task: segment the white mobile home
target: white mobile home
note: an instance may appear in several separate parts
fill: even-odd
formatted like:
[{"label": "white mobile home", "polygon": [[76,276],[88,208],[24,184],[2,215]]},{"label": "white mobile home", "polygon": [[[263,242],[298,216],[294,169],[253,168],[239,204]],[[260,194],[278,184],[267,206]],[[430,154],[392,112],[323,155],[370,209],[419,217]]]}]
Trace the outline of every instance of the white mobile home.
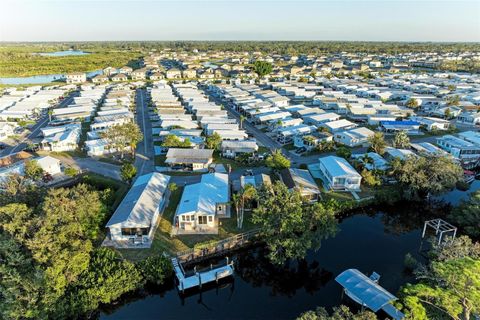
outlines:
[{"label": "white mobile home", "polygon": [[324,183],[324,187],[327,189],[340,190],[360,190],[360,186],[362,177],[345,159],[339,157],[333,156],[327,156],[319,159],[320,165],[320,170],[322,174],[322,179]]},{"label": "white mobile home", "polygon": [[114,244],[119,244],[119,247],[124,247],[126,244],[134,247],[137,244],[151,244],[156,230],[158,218],[166,205],[169,197],[168,184],[171,177],[158,173],[151,173],[138,177],[106,225],[109,231],[106,239],[112,240]]}]

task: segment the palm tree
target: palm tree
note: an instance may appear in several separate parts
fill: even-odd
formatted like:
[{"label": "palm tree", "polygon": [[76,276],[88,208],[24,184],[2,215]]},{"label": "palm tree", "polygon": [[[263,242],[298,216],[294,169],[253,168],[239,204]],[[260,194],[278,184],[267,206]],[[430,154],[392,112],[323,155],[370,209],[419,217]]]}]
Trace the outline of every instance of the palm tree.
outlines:
[{"label": "palm tree", "polygon": [[243,122],[246,118],[244,115],[240,115],[240,129],[244,128],[243,127]]},{"label": "palm tree", "polygon": [[52,121],[53,109],[49,109],[48,111],[49,121],[50,123]]},{"label": "palm tree", "polygon": [[240,228],[240,209],[239,211],[241,201],[241,197],[239,193],[236,193],[232,195],[232,203],[234,204],[237,217],[237,227]]},{"label": "palm tree", "polygon": [[250,184],[247,184],[244,188],[239,196],[240,198],[240,210],[237,210],[237,227],[241,229],[243,224],[243,220],[245,208],[245,204],[246,202],[251,200],[255,197],[256,193],[256,189]]}]

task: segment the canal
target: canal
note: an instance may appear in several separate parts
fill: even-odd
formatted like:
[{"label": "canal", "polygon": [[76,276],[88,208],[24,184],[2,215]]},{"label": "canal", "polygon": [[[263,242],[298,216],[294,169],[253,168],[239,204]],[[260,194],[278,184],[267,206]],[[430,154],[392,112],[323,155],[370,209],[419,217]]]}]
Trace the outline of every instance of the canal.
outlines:
[{"label": "canal", "polygon": [[392,209],[387,212],[362,212],[344,219],[339,224],[339,231],[336,236],[322,242],[322,247],[316,252],[309,252],[305,260],[280,267],[270,264],[266,257],[266,250],[261,247],[242,251],[232,257],[236,262],[235,276],[231,281],[220,288],[215,287],[186,297],[182,299],[172,284],[141,297],[134,297],[108,309],[104,308],[99,316],[100,319],[185,319],[194,317],[196,319],[294,319],[303,312],[321,306],[328,308],[342,304],[347,304],[356,309],[355,304],[342,297],[342,289],[334,280],[335,276],[348,268],[356,268],[368,275],[375,271],[381,275],[380,284],[395,295],[404,283],[413,280],[411,275],[404,270],[404,258],[407,253],[411,253],[419,260],[424,259],[419,253],[421,242],[421,230],[426,213],[422,214],[423,209],[398,207],[402,209]]}]

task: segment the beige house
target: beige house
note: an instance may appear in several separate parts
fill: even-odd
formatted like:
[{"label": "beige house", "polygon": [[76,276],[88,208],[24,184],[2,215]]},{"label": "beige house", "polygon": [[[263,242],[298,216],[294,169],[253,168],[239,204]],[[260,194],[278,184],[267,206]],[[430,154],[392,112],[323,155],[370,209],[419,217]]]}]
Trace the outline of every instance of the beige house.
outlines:
[{"label": "beige house", "polygon": [[105,75],[98,75],[94,77],[90,80],[94,83],[104,83],[109,81],[109,78]]},{"label": "beige house", "polygon": [[180,79],[182,76],[182,74],[180,70],[175,68],[173,68],[166,71],[166,78],[169,79]]},{"label": "beige house", "polygon": [[182,73],[183,78],[195,78],[196,76],[196,70],[192,69],[185,69],[187,70],[183,70]]},{"label": "beige house", "polygon": [[150,80],[161,80],[165,78],[165,76],[160,72],[156,72],[152,74],[149,77]]},{"label": "beige house", "polygon": [[133,71],[133,68],[132,68],[128,66],[125,66],[121,68],[117,71],[120,73],[124,74],[128,76],[130,76]]},{"label": "beige house", "polygon": [[127,81],[128,79],[126,75],[122,73],[118,73],[120,74],[115,74],[115,75],[111,77],[112,81],[116,82]]},{"label": "beige house", "polygon": [[147,70],[144,68],[140,69],[138,69],[133,71],[131,74],[132,81],[133,80],[145,80],[146,78],[146,76]]},{"label": "beige house", "polygon": [[86,73],[78,72],[77,72],[75,73],[67,74],[66,77],[66,82],[70,84],[75,83],[82,83],[87,81]]}]

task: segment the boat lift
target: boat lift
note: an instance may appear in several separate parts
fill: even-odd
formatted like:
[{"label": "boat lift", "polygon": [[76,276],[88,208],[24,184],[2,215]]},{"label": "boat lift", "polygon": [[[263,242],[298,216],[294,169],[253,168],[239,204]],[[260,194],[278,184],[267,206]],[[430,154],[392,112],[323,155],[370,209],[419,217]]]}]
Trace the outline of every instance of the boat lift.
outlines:
[{"label": "boat lift", "polygon": [[398,299],[387,291],[377,283],[380,277],[380,275],[374,272],[369,278],[367,276],[356,269],[348,269],[338,275],[335,279],[344,289],[345,294],[362,306],[362,308],[366,307],[375,312],[382,310],[395,320],[400,320],[406,316],[390,303]]},{"label": "boat lift", "polygon": [[186,277],[185,272],[181,264],[178,262],[177,258],[172,258],[172,262],[175,275],[178,281],[177,289],[185,294],[185,290],[197,287],[201,289],[203,284],[214,282],[218,283],[220,279],[232,276],[234,271],[233,262],[229,262],[228,256],[226,259],[226,265],[215,268],[211,266],[209,270],[202,272],[195,272],[195,274],[191,276]]},{"label": "boat lift", "polygon": [[435,233],[438,238],[438,245],[440,245],[443,239],[444,234],[448,234],[448,233],[452,234],[452,239],[455,239],[457,231],[457,227],[447,222],[442,219],[435,219],[431,220],[425,221],[423,230],[422,235],[422,239],[425,237],[426,233],[427,227],[433,228],[434,229],[436,233]]}]

